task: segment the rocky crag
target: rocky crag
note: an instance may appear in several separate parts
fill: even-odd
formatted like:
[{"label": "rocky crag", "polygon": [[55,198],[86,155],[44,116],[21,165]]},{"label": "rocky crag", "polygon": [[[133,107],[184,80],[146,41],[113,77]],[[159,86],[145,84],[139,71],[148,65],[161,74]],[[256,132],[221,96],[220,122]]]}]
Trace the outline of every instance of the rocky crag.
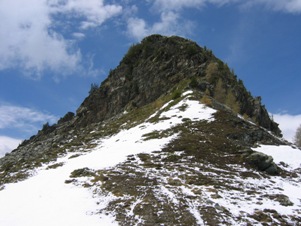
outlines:
[{"label": "rocky crag", "polygon": [[[177,117],[181,122],[164,129],[159,128],[143,135],[142,142],[170,137],[174,138],[161,149],[154,152],[129,155],[126,160],[112,168],[98,170],[89,168],[89,162],[85,168],[75,169],[66,182],[97,189],[102,194],[114,194],[116,198],[98,213],[114,213],[117,222],[123,225],[196,225],[200,224],[211,225],[232,225],[234,221],[245,225],[279,223],[283,225],[301,222],[299,215],[285,216],[275,210],[261,211],[233,215],[226,206],[211,199],[227,199],[224,190],[240,195],[237,204],[246,200],[257,202],[263,197],[282,206],[289,206],[293,205],[287,196],[279,193],[273,195],[263,192],[260,198],[254,195],[258,193],[255,183],[244,186],[244,182],[249,179],[261,181],[274,176],[298,181],[298,171],[289,172],[287,168],[275,163],[272,157],[254,150],[259,145],[289,145],[281,137],[281,132],[277,124],[269,116],[259,97],[253,97],[229,67],[215,56],[209,49],[201,47],[189,40],[178,37],[166,37],[158,35],[152,35],[144,39],[138,44],[131,47],[120,63],[98,87],[93,89],[75,113],[69,112],[54,125],[45,124],[38,134],[25,141],[16,149],[0,160],[0,190],[5,188],[5,184],[21,181],[31,176],[36,168],[48,165],[49,170],[65,165],[55,161],[68,154],[72,154],[70,158],[76,158],[91,152],[97,148],[100,140],[139,126],[144,127],[146,122],[156,124]],[[215,111],[213,121],[199,120],[181,115],[190,107],[185,101],[195,101]],[[162,186],[174,194],[174,200],[162,193],[160,199],[156,194]],[[180,107],[176,116],[165,113],[176,106]],[[80,177],[90,177],[89,182],[78,182]],[[273,183],[268,180],[264,186],[272,187]],[[208,189],[206,195],[202,192],[202,188]]]}]

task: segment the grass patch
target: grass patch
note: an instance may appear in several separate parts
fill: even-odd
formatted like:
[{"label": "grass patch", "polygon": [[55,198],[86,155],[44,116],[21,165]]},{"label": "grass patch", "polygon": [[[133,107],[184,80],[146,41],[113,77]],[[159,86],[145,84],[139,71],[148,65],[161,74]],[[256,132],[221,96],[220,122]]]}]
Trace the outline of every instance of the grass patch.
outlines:
[{"label": "grass patch", "polygon": [[77,169],[72,172],[71,173],[70,177],[72,178],[83,177],[88,177],[96,175],[94,174],[96,173],[92,170],[86,167],[85,168]]},{"label": "grass patch", "polygon": [[64,163],[60,162],[62,163],[56,163],[52,165],[50,165],[46,168],[47,170],[51,169],[55,169],[64,165]]}]

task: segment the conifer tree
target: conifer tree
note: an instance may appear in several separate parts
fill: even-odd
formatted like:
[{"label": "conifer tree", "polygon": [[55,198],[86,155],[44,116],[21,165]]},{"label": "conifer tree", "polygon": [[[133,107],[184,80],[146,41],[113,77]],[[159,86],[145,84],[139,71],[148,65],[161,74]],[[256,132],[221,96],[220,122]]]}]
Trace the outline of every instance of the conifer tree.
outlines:
[{"label": "conifer tree", "polygon": [[294,138],[294,142],[296,145],[297,146],[300,148],[301,148],[301,125],[298,126],[300,127],[298,127]]}]

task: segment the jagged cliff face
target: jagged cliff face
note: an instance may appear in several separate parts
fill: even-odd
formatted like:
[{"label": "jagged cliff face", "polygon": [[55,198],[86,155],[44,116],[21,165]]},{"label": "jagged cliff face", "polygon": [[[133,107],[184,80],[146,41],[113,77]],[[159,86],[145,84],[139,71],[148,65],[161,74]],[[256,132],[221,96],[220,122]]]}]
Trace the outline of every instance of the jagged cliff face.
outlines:
[{"label": "jagged cliff face", "polygon": [[277,124],[271,120],[265,108],[261,105],[260,98],[253,98],[243,85],[242,81],[237,79],[233,72],[228,68],[228,66],[214,56],[211,51],[200,47],[194,42],[178,37],[174,37],[168,38],[157,35],[153,35],[144,39],[141,43],[131,47],[129,51],[123,59],[118,67],[110,73],[109,77],[103,82],[99,89],[92,93],[83,103],[80,107],[77,112],[81,122],[86,123],[104,120],[124,111],[136,107],[141,107],[155,100],[169,91],[180,82],[187,82],[191,88],[201,91],[205,95],[212,97],[218,102],[226,105],[238,113],[252,120],[259,125],[271,131],[277,135],[281,134]]},{"label": "jagged cliff face", "polygon": [[[57,198],[57,203],[70,203],[69,207],[65,208],[66,221],[73,225],[76,220],[72,219],[75,200],[74,191],[70,192],[69,200],[63,198],[70,188],[86,188],[95,202],[91,214],[96,220],[94,225],[105,224],[106,216],[111,216],[115,224],[126,225],[249,225],[269,223],[274,224],[292,225],[300,223],[300,194],[291,195],[287,188],[297,189],[300,182],[300,164],[292,166],[289,160],[274,159],[268,154],[270,149],[294,154],[298,160],[300,154],[299,150],[291,148],[287,142],[279,138],[280,131],[276,123],[270,119],[259,98],[253,98],[229,68],[209,51],[188,40],[178,37],[166,37],[154,35],[144,39],[140,44],[132,46],[117,68],[111,71],[107,79],[85,99],[75,114],[69,112],[54,125],[45,124],[38,134],[25,141],[15,150],[0,160],[0,200],[13,196],[9,189],[22,189],[23,180],[27,187],[31,180],[44,189],[35,188],[31,197],[49,195]],[[49,183],[49,191],[62,191],[62,194],[47,193],[43,181]],[[14,212],[13,208],[5,210],[0,208],[0,213]],[[51,210],[44,212],[56,211],[56,206],[49,203]],[[20,187],[8,185],[17,181]],[[80,199],[84,204],[81,208],[86,206],[86,199]],[[37,220],[34,225],[38,225],[43,222]],[[35,201],[39,206],[41,198]],[[28,209],[29,216],[34,211]],[[75,209],[81,213],[85,209]]]}]

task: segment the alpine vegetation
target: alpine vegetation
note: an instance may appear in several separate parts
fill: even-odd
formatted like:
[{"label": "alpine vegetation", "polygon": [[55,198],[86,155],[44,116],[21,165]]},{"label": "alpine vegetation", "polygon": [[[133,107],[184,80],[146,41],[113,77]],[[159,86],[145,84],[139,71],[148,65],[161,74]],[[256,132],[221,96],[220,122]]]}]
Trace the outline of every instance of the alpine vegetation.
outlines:
[{"label": "alpine vegetation", "polygon": [[281,138],[281,132],[277,124],[270,117],[259,97],[253,97],[242,82],[226,64],[214,56],[212,51],[184,38],[152,35],[131,47],[120,63],[99,86],[93,84],[93,89],[74,114],[69,112],[53,125],[47,124],[34,136],[25,141],[16,149],[0,160],[0,225],[28,226],[43,225],[260,225],[299,225],[301,221],[301,150]]}]

